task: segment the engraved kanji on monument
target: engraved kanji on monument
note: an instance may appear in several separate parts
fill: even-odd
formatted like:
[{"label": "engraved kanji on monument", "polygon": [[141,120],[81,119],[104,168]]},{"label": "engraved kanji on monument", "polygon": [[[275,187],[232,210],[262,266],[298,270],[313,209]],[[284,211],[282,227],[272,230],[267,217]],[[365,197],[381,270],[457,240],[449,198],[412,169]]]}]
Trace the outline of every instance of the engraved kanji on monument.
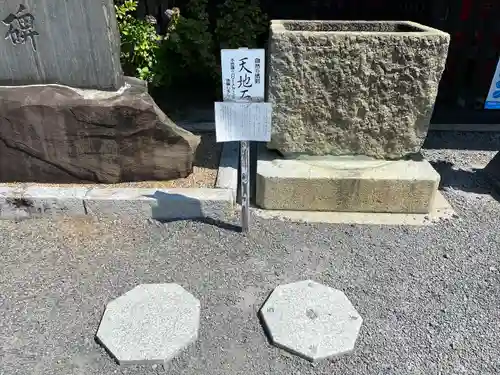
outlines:
[{"label": "engraved kanji on monument", "polygon": [[5,34],[5,39],[10,39],[14,45],[25,44],[29,40],[34,51],[36,51],[36,42],[34,37],[39,35],[37,31],[34,28],[34,16],[28,12],[26,7],[21,4],[15,14],[13,13],[9,14],[2,22],[9,27],[6,36]]},{"label": "engraved kanji on monument", "polygon": [[40,84],[59,84],[73,87],[106,90],[115,90],[123,85],[123,75],[120,63],[120,37],[115,18],[113,0],[82,0],[66,2],[43,2],[36,0],[0,0],[0,85],[9,86]]}]

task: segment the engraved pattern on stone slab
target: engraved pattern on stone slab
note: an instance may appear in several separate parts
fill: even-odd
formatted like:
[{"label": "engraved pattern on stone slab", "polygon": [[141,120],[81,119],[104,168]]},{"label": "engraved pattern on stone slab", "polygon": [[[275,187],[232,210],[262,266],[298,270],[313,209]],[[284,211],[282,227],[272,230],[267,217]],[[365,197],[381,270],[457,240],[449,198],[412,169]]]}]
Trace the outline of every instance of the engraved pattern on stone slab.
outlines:
[{"label": "engraved pattern on stone slab", "polygon": [[161,111],[144,87],[134,84],[134,80],[127,78],[127,87],[117,92],[110,92],[91,90],[80,90],[58,85],[40,85],[8,87],[0,87],[0,181],[67,183],[82,182],[114,183],[135,181],[168,180],[187,177],[192,172],[195,153],[200,141],[200,137],[180,128]]},{"label": "engraved pattern on stone slab", "polygon": [[116,19],[113,0],[44,1],[36,0],[0,0],[0,86],[17,86],[37,84],[59,84],[79,88],[115,91],[120,88],[124,82],[120,59],[120,37]]},{"label": "engraved pattern on stone slab", "polygon": [[200,311],[200,302],[192,295],[180,286],[176,284],[142,284],[111,302],[107,306],[97,333],[97,338],[120,364],[162,364],[176,356],[182,350],[197,339],[198,334]]},{"label": "engraved pattern on stone slab", "polygon": [[28,11],[25,5],[21,4],[15,14],[13,13],[9,14],[2,22],[4,25],[8,26],[8,30],[4,38],[11,41],[15,45],[25,44],[29,40],[34,51],[37,51],[35,37],[40,34],[35,29],[35,18],[33,14]]},{"label": "engraved pattern on stone slab", "polygon": [[361,317],[343,292],[309,280],[299,282],[278,286],[263,306],[260,312],[271,340],[273,344],[310,361],[315,361],[348,353],[353,350],[362,322]]}]

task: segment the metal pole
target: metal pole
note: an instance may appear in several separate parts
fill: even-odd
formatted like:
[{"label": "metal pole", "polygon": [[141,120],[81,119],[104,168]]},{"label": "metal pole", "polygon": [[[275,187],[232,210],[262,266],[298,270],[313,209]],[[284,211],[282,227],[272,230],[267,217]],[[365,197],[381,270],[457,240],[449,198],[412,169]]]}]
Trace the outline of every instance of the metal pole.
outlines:
[{"label": "metal pole", "polygon": [[240,141],[240,154],[241,176],[241,203],[242,207],[241,218],[241,225],[243,234],[249,232],[249,221],[250,217],[249,213],[250,201],[250,141]]}]

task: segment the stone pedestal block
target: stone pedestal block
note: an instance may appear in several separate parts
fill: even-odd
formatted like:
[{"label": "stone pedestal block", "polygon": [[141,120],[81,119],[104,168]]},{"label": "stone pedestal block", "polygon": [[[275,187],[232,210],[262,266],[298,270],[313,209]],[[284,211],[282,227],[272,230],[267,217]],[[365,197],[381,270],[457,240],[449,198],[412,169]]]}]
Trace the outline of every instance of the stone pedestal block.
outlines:
[{"label": "stone pedestal block", "polygon": [[419,151],[427,134],[440,80],[445,66],[450,38],[448,34],[413,22],[323,21],[284,21],[278,20],[271,23],[268,57],[269,61],[268,100],[273,103],[272,139],[268,146],[284,154],[303,153],[315,155],[366,155],[381,159],[396,159]]},{"label": "stone pedestal block", "polygon": [[273,344],[312,362],[349,353],[353,351],[362,323],[362,318],[343,292],[315,282],[310,280],[277,286],[260,311],[261,316]]},{"label": "stone pedestal block", "polygon": [[120,365],[155,364],[165,364],[176,356],[198,338],[200,314],[200,301],[178,284],[141,284],[123,295],[112,301],[107,305],[96,335],[97,340],[104,346]]},{"label": "stone pedestal block", "polygon": [[257,163],[256,192],[256,203],[260,208],[274,210],[356,212],[426,214],[430,212],[439,185],[440,177],[427,160],[409,160],[387,161],[364,157],[313,157],[289,160],[274,156],[270,153],[262,154]]},{"label": "stone pedestal block", "polygon": [[177,126],[160,110],[148,93],[144,83],[135,79],[127,79],[126,85],[116,92],[89,90],[82,90],[59,85],[0,86],[0,182],[37,182],[60,183],[83,182],[112,183],[151,180],[168,180],[187,176],[191,173],[194,157],[200,138]]}]

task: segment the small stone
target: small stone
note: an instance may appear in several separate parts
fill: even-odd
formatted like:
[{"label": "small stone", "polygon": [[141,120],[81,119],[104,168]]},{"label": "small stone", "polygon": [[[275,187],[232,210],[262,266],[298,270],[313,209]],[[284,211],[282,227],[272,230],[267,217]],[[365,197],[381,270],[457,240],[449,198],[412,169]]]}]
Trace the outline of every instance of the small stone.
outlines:
[{"label": "small stone", "polygon": [[108,304],[97,332],[97,338],[116,359],[120,365],[131,364],[146,364],[161,365],[175,357],[178,353],[197,339],[200,315],[200,302],[182,287],[176,284],[142,284]]},{"label": "small stone", "polygon": [[[363,320],[342,291],[308,280],[300,282],[278,286],[273,292],[262,308],[260,312],[272,343],[278,347],[300,356],[312,362],[323,359],[347,353],[353,350]],[[279,310],[279,314],[272,313]]]}]

